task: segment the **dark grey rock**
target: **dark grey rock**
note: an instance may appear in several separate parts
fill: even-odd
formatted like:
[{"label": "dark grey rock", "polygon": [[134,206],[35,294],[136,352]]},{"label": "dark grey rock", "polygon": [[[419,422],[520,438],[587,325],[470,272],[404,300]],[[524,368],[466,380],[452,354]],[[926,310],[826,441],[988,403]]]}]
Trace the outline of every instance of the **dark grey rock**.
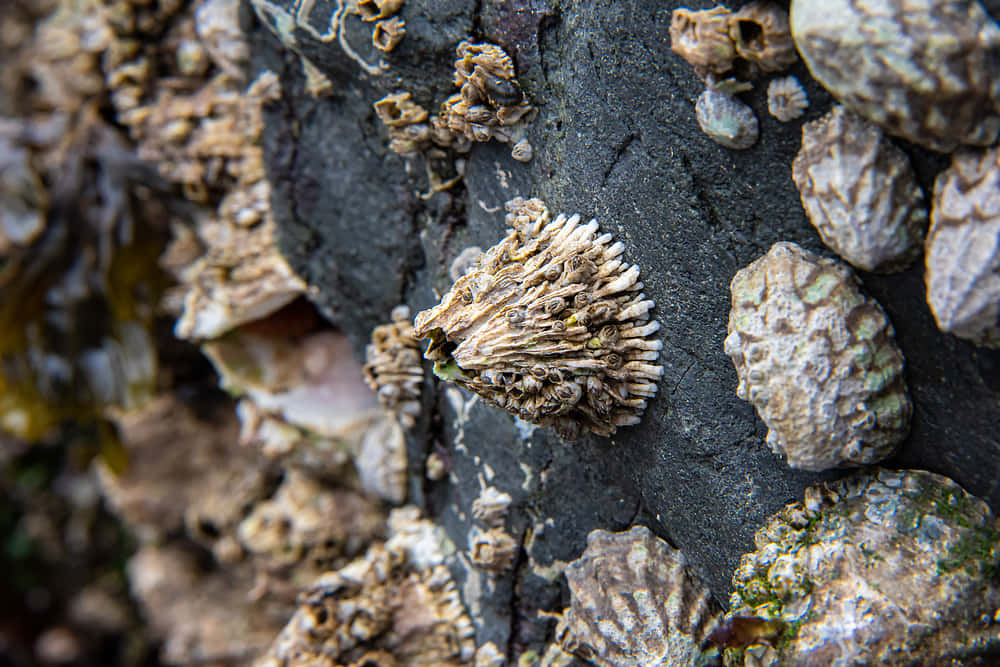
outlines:
[{"label": "dark grey rock", "polygon": [[[622,530],[638,520],[683,550],[725,603],[733,569],[767,516],[800,497],[807,484],[841,474],[793,472],[763,444],[766,431],[750,405],[736,398],[737,375],[723,350],[729,307],[729,282],[737,271],[785,239],[831,257],[804,215],[790,172],[803,123],[823,115],[832,102],[799,62],[790,70],[806,87],[811,105],[803,119],[782,124],[766,112],[766,79],[741,98],[753,107],[760,121],[760,142],[739,153],[717,145],[699,130],[693,107],[703,85],[669,46],[670,12],[679,2],[483,0],[479,4],[412,0],[402,8],[408,32],[382,77],[362,76],[334,43],[301,45],[335,81],[334,96],[314,101],[304,93],[296,62],[262,31],[256,32],[261,62],[280,67],[286,98],[268,113],[265,139],[284,253],[316,290],[315,301],[360,346],[396,303],[407,302],[415,312],[432,305],[449,286],[448,264],[465,246],[490,247],[505,234],[503,203],[514,196],[540,196],[552,211],[595,217],[626,246],[626,259],[637,262],[663,328],[665,378],[641,425],[620,430],[614,438],[568,443],[541,429],[524,438],[511,417],[439,382],[429,383],[428,408],[434,411],[422,442],[412,443],[411,454],[438,448],[450,457],[452,477],[428,483],[414,465],[414,497],[442,522],[458,546],[465,546],[481,478],[515,497],[508,529],[526,545],[510,574],[497,576],[458,566],[459,583],[478,620],[480,642],[493,641],[512,657],[543,645],[553,625],[535,612],[560,609],[568,602],[557,565],[580,555],[592,528]],[[866,290],[880,301],[895,325],[915,406],[912,434],[889,464],[946,474],[1000,510],[1000,356],[938,332],[925,301],[920,265],[894,276],[860,275]],[[386,92],[404,88],[431,111],[449,94],[454,46],[467,36],[499,43],[515,58],[520,82],[540,112],[528,134],[536,157],[526,165],[511,159],[507,145],[478,144],[469,155],[464,186],[423,201],[424,165],[391,154],[370,105]],[[905,144],[926,192],[947,160]],[[353,44],[364,42],[356,24],[348,31]]]}]

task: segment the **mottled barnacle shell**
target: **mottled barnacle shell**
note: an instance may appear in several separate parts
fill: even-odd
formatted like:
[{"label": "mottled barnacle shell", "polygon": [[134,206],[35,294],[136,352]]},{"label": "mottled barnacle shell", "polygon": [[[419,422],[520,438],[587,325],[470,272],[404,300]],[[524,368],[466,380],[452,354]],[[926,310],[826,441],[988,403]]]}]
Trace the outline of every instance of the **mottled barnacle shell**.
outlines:
[{"label": "mottled barnacle shell", "polygon": [[826,244],[851,264],[865,271],[890,272],[902,270],[920,254],[927,221],[927,214],[923,196],[906,155],[886,138],[879,127],[840,106],[836,106],[821,119],[802,125],[802,147],[793,162],[793,175],[808,217]]},{"label": "mottled barnacle shell", "polygon": [[781,122],[787,122],[801,117],[808,106],[808,99],[805,91],[795,76],[788,76],[774,79],[769,83],[767,91],[768,109],[771,114]]},{"label": "mottled barnacle shell", "polygon": [[935,150],[952,151],[960,144],[989,146],[1000,136],[1000,29],[975,0],[793,0],[791,7],[791,29],[797,47],[814,78],[847,107],[884,127],[888,132]]},{"label": "mottled barnacle shell", "polygon": [[503,572],[512,568],[516,556],[520,548],[520,544],[508,533],[502,528],[492,528],[486,531],[481,531],[475,528],[470,532],[469,541],[469,561],[475,567],[494,572]]},{"label": "mottled barnacle shell", "polygon": [[528,139],[522,138],[513,145],[511,151],[511,156],[516,160],[523,162],[530,162],[533,156],[533,149]]},{"label": "mottled barnacle shell", "polygon": [[755,534],[756,551],[744,556],[733,578],[734,590],[729,617],[753,617],[777,621],[782,625],[781,640],[775,644],[782,665],[927,665],[984,664],[963,659],[994,654],[1000,646],[1000,624],[992,620],[1000,604],[1000,591],[995,574],[1000,563],[1000,526],[984,502],[972,496],[948,478],[924,471],[885,471],[876,469],[847,479],[806,489],[804,502],[789,505]]},{"label": "mottled barnacle shell", "polygon": [[702,655],[701,647],[717,621],[718,612],[712,601],[709,589],[687,571],[683,554],[655,536],[645,527],[637,526],[620,534],[597,529],[589,534],[586,551],[566,567],[566,575],[571,594],[571,606],[564,613],[556,632],[562,649],[602,667],[694,667]]},{"label": "mottled barnacle shell", "polygon": [[366,348],[366,362],[364,369],[366,382],[378,395],[381,405],[394,413],[405,427],[412,426],[421,409],[420,394],[423,377],[420,347],[414,332],[409,308],[404,305],[394,309],[391,315],[393,322],[375,327],[372,333],[372,341]]},{"label": "mottled barnacle shell", "polygon": [[733,41],[737,55],[749,62],[755,69],[765,73],[776,72],[787,68],[797,60],[797,54],[790,30],[787,12],[781,7],[773,3],[759,1],[750,3],[731,15],[728,22],[729,36]]},{"label": "mottled barnacle shell", "polygon": [[940,329],[981,345],[1000,348],[1000,149],[993,148],[983,152],[960,152],[955,155],[951,167],[940,174],[935,183],[930,230],[926,242],[926,273],[927,299]]},{"label": "mottled barnacle shell", "polygon": [[792,243],[778,243],[764,256],[738,272],[731,283],[732,301],[725,351],[733,360],[739,377],[738,396],[753,403],[768,429],[767,444],[777,453],[786,455],[789,466],[809,470],[821,470],[841,465],[874,463],[888,456],[908,432],[912,407],[903,376],[903,357],[895,343],[893,329],[878,303],[862,295],[850,270],[838,262],[817,256]]},{"label": "mottled barnacle shell", "polygon": [[653,304],[641,291],[639,268],[622,262],[623,244],[613,242],[610,234],[599,234],[596,219],[584,224],[577,215],[552,219],[542,201],[517,199],[507,203],[510,231],[505,239],[485,252],[470,272],[458,280],[437,306],[415,317],[416,336],[432,339],[424,355],[435,362],[435,373],[477,393],[487,401],[535,424],[554,427],[567,437],[576,437],[582,430],[610,436],[619,426],[637,423],[648,399],[653,396],[663,368],[656,364],[663,342],[652,338],[660,325],[648,317]]},{"label": "mottled barnacle shell", "polygon": [[403,0],[357,0],[357,10],[363,21],[374,21],[388,18],[397,12],[403,6]]},{"label": "mottled barnacle shell", "polygon": [[709,87],[699,97],[696,103],[696,114],[699,125],[704,133],[717,143],[730,149],[741,150],[749,148],[756,142],[759,136],[758,121],[751,108],[730,95]]},{"label": "mottled barnacle shell", "polygon": [[721,5],[710,9],[695,11],[685,8],[673,9],[670,28],[671,48],[689,63],[702,78],[710,74],[722,75],[732,69],[736,55],[736,46],[730,36],[730,11]]},{"label": "mottled barnacle shell", "polygon": [[392,18],[378,21],[372,33],[372,42],[375,47],[385,52],[392,51],[402,40],[406,33],[405,26],[405,21],[399,17],[392,17]]},{"label": "mottled barnacle shell", "polygon": [[426,121],[429,114],[424,108],[411,100],[411,93],[404,91],[387,95],[375,102],[373,106],[377,116],[390,128],[400,128]]}]

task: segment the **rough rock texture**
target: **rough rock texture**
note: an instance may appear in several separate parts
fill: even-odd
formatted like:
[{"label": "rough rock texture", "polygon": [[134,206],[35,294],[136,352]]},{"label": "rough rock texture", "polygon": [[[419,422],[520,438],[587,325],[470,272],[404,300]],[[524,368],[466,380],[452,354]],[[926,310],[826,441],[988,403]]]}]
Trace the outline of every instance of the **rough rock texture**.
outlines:
[{"label": "rough rock texture", "polygon": [[[307,93],[299,60],[262,27],[255,30],[254,58],[280,74],[284,99],[267,109],[263,139],[282,251],[311,287],[324,312],[351,337],[360,360],[373,327],[385,321],[394,306],[404,302],[415,312],[433,305],[450,287],[449,264],[467,246],[491,247],[504,231],[503,203],[518,195],[539,197],[554,211],[573,211],[598,220],[625,245],[630,260],[643,268],[644,292],[657,303],[665,376],[642,421],[613,438],[564,443],[544,428],[535,430],[453,386],[428,380],[424,395],[428,412],[410,435],[410,499],[444,524],[455,544],[466,544],[481,480],[512,496],[508,531],[526,544],[509,574],[498,576],[466,568],[455,576],[477,626],[477,643],[493,642],[512,660],[528,650],[541,655],[555,625],[535,612],[565,608],[558,582],[559,565],[579,556],[590,529],[626,530],[637,516],[684,554],[721,601],[729,591],[732,571],[764,521],[821,476],[789,470],[764,444],[766,428],[736,395],[737,375],[723,349],[731,277],[777,242],[789,240],[821,253],[824,245],[806,219],[790,174],[802,121],[783,124],[767,114],[765,85],[743,95],[760,120],[761,139],[747,151],[733,152],[714,143],[698,129],[693,103],[704,87],[667,39],[674,1],[483,0],[482,4],[409,0],[400,11],[408,34],[384,59],[391,68],[377,79],[363,74],[336,43],[322,43],[302,32],[297,44],[333,82],[333,95],[315,100]],[[916,267],[892,277],[862,275],[866,290],[883,305],[895,327],[915,408],[911,434],[890,464],[944,473],[1000,508],[1000,449],[994,425],[1000,420],[1000,357],[938,331],[925,302],[921,271]],[[424,163],[392,154],[371,105],[388,93],[405,89],[427,109],[450,93],[455,46],[469,36],[498,44],[512,56],[525,96],[540,112],[527,133],[535,154],[528,165],[513,160],[506,144],[476,144],[467,156],[463,185],[424,201]],[[802,120],[814,120],[830,108],[831,98],[798,63],[789,70],[804,84],[811,105]],[[926,192],[945,161],[916,149],[912,163]],[[355,18],[346,24],[347,39],[359,50],[370,40],[370,26]],[[431,452],[451,470],[441,481],[426,481],[422,462]]]}]

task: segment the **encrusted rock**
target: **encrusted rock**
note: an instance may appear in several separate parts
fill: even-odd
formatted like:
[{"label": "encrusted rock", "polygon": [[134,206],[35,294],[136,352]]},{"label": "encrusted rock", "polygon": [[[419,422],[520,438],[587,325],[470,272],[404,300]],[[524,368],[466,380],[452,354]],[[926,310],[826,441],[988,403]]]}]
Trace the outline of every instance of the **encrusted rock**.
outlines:
[{"label": "encrusted rock", "polygon": [[365,381],[377,393],[382,406],[396,414],[404,426],[412,426],[421,410],[420,395],[423,376],[420,347],[414,332],[409,308],[404,305],[393,309],[391,316],[392,322],[376,327],[372,333],[372,341],[366,348]]},{"label": "encrusted rock", "polygon": [[[993,655],[1000,646],[1000,625],[993,617],[1000,604],[996,573],[1000,563],[1000,526],[985,504],[945,477],[924,471],[873,471],[843,480],[806,489],[804,502],[791,504],[775,516],[755,535],[756,551],[744,556],[733,578],[734,589],[729,617],[755,618],[780,625],[780,641],[773,643],[783,665],[913,665],[978,664],[972,656]],[[732,664],[744,664],[731,649]]]},{"label": "encrusted rock", "polygon": [[884,136],[880,128],[840,106],[836,106],[821,119],[802,125],[802,147],[793,162],[793,176],[809,219],[827,245],[854,266],[867,271],[890,272],[902,270],[920,254],[927,222],[927,213],[923,196],[907,156]]},{"label": "encrusted rock", "polygon": [[795,43],[813,76],[844,105],[885,128],[890,133],[935,150],[952,151],[960,144],[987,146],[995,143],[1000,133],[1000,29],[976,0],[792,0],[791,25]]},{"label": "encrusted rock", "polygon": [[927,299],[940,329],[981,345],[1000,348],[1000,149],[995,148],[982,152],[960,152],[955,155],[951,167],[940,174],[935,182],[931,226],[926,243],[926,273]]},{"label": "encrusted rock", "polygon": [[759,136],[759,128],[758,121],[751,108],[731,95],[710,87],[701,94],[696,103],[696,114],[699,125],[704,133],[717,143],[730,149],[741,150],[749,148],[755,144]]},{"label": "encrusted rock", "polygon": [[788,13],[780,6],[771,2],[757,1],[746,5],[729,17],[729,35],[733,42],[737,54],[762,73],[769,73],[784,70],[797,60],[797,55],[789,26]]},{"label": "encrusted rock", "polygon": [[486,401],[536,424],[553,427],[568,438],[586,431],[609,436],[620,426],[637,423],[648,399],[655,395],[662,368],[656,364],[663,343],[653,338],[660,325],[648,317],[654,303],[642,294],[638,267],[622,262],[624,244],[613,242],[610,234],[599,234],[596,220],[583,224],[578,215],[551,218],[542,201],[517,199],[507,203],[510,231],[505,239],[487,251],[470,272],[458,280],[439,305],[416,316],[416,336],[432,339],[424,355],[435,362],[435,374],[477,392]]},{"label": "encrusted rock", "polygon": [[557,630],[557,636],[562,648],[594,664],[609,667],[695,667],[702,654],[701,648],[717,621],[718,613],[707,587],[688,572],[683,554],[655,536],[645,527],[637,526],[620,534],[597,529],[589,534],[586,551],[566,567],[566,574],[571,594],[571,606],[566,610]]},{"label": "encrusted rock", "polygon": [[731,283],[732,301],[725,351],[733,360],[739,377],[738,396],[753,403],[768,429],[767,444],[777,453],[785,455],[790,466],[808,470],[821,470],[841,465],[874,463],[888,456],[907,435],[912,408],[903,375],[903,358],[894,340],[894,330],[876,301],[862,295],[850,270],[838,262],[820,257],[792,243],[778,243],[764,256],[738,272]]},{"label": "encrusted rock", "polygon": [[363,665],[362,657],[381,656],[380,660],[395,658],[401,664],[447,667],[470,664],[475,654],[474,630],[444,561],[454,549],[440,529],[430,522],[419,518],[416,508],[403,508],[390,514],[390,541],[372,546],[365,556],[336,571],[322,575],[301,594],[299,608],[272,645],[267,655],[256,663],[259,667],[303,667],[307,665]]},{"label": "encrusted rock", "polygon": [[771,114],[781,122],[788,122],[802,116],[808,106],[808,99],[805,91],[795,76],[788,76],[774,79],[769,83],[767,91],[768,109]]}]

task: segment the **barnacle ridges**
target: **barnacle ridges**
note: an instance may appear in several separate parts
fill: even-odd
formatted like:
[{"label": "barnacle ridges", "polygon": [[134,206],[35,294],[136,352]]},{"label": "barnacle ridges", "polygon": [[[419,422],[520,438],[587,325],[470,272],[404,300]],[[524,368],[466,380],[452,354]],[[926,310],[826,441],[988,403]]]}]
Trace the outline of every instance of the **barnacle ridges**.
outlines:
[{"label": "barnacle ridges", "polygon": [[623,262],[624,245],[599,232],[596,219],[584,224],[578,215],[551,217],[541,200],[516,198],[507,204],[510,230],[506,238],[482,255],[473,269],[457,281],[438,306],[419,314],[415,320],[416,336],[431,339],[425,357],[435,362],[435,374],[472,390],[491,403],[536,424],[553,427],[566,437],[577,437],[583,429],[609,436],[620,426],[638,423],[647,401],[654,393],[663,368],[655,364],[663,342],[652,338],[660,325],[648,317],[653,304],[642,291],[638,267]]}]

